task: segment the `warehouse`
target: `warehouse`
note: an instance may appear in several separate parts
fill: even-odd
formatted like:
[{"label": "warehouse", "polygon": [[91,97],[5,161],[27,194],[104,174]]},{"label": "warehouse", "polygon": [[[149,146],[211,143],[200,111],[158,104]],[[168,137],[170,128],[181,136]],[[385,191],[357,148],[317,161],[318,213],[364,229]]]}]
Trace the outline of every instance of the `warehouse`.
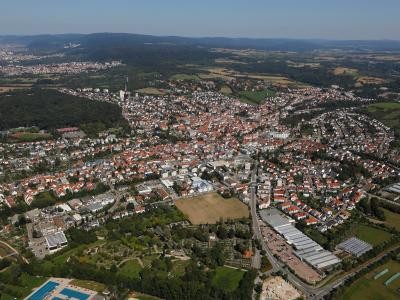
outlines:
[{"label": "warehouse", "polygon": [[292,225],[294,223],[293,220],[281,214],[278,210],[273,208],[274,209],[261,210],[260,214],[263,220],[272,227],[285,238],[286,242],[294,247],[296,251],[294,253],[302,260],[306,262],[316,269],[322,271],[333,267],[342,261],[329,251],[323,249],[321,246]]}]

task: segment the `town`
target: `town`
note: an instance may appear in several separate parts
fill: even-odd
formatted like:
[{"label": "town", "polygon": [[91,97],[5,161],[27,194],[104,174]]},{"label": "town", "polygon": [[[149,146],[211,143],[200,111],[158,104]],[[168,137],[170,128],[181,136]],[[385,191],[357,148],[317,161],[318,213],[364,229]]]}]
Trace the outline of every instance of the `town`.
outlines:
[{"label": "town", "polygon": [[[40,260],[69,246],[66,234],[75,228],[87,231],[100,230],[109,223],[145,213],[164,206],[178,207],[190,220],[180,220],[168,229],[189,228],[196,224],[208,224],[184,203],[195,199],[213,201],[234,197],[250,210],[252,223],[244,221],[240,228],[231,224],[233,231],[253,232],[256,245],[240,234],[227,244],[231,255],[228,265],[246,269],[265,269],[265,260],[272,266],[261,273],[260,277],[281,272],[298,294],[313,299],[320,299],[347,278],[346,273],[322,286],[323,281],[333,278],[351,263],[357,268],[357,259],[378,246],[372,238],[365,239],[365,232],[371,230],[388,237],[382,252],[397,244],[399,235],[366,220],[357,230],[352,227],[361,220],[358,205],[374,196],[390,205],[398,205],[399,191],[393,184],[399,182],[400,152],[391,146],[395,138],[392,130],[379,121],[359,112],[357,106],[375,103],[374,99],[358,97],[337,87],[291,89],[274,92],[259,105],[248,104],[235,97],[216,91],[211,81],[188,81],[168,82],[169,94],[157,96],[128,91],[128,79],[124,90],[114,92],[100,88],[59,89],[60,93],[95,101],[108,102],[119,106],[130,127],[130,134],[124,134],[106,130],[91,138],[78,127],[56,128],[57,137],[30,142],[0,144],[0,203],[4,208],[1,236],[23,254],[25,246]],[[193,248],[169,245],[171,254],[188,260],[193,254]],[[254,90],[266,88],[259,82],[239,80],[231,83]],[[206,248],[225,238],[218,231],[200,245]],[[73,73],[75,67],[60,64],[58,72],[66,68]],[[153,233],[164,238],[165,230],[155,228]],[[5,130],[1,134],[5,139],[17,133]],[[85,250],[101,252],[101,246]],[[157,247],[167,247],[165,241]],[[82,66],[93,68],[96,64]],[[226,218],[239,216],[227,214]],[[265,286],[272,283],[266,280]]]}]

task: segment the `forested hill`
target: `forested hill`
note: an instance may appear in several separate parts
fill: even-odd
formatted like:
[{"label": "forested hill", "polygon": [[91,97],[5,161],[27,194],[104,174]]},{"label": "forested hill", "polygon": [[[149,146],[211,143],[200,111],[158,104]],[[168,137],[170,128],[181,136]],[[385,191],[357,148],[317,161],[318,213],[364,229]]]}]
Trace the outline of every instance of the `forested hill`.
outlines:
[{"label": "forested hill", "polygon": [[5,130],[10,128],[36,126],[40,128],[49,130],[63,127],[76,126],[81,126],[85,124],[99,123],[103,128],[120,127],[127,127],[127,122],[122,116],[120,107],[114,104],[90,100],[61,93],[55,90],[33,89],[35,90],[23,90],[1,95],[0,96],[0,130]]}]

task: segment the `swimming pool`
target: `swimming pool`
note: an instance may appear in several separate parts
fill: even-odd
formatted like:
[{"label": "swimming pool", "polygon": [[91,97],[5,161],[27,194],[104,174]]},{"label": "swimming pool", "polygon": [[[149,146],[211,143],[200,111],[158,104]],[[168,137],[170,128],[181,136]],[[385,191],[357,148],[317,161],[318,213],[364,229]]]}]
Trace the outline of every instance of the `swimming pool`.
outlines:
[{"label": "swimming pool", "polygon": [[48,281],[46,284],[41,287],[28,298],[26,299],[29,300],[42,300],[55,289],[58,285],[59,287],[59,283],[51,281]]},{"label": "swimming pool", "polygon": [[89,299],[90,295],[74,290],[67,288],[65,288],[59,293],[66,296],[70,298],[72,298],[80,300],[85,300]]}]

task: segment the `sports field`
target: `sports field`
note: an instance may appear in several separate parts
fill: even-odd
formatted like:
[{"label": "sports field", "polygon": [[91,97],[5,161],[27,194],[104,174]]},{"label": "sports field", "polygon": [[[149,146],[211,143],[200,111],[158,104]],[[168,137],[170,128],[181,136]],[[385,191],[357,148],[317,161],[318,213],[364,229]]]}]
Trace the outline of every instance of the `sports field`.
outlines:
[{"label": "sports field", "polygon": [[217,193],[209,193],[196,197],[176,200],[175,205],[181,212],[187,216],[191,223],[196,225],[201,224],[214,224],[221,220],[246,218],[249,217],[249,211],[248,206],[243,203],[239,200],[235,198],[225,199]]},{"label": "sports field", "polygon": [[[397,291],[400,287],[400,279],[393,281],[390,285],[386,286],[384,284],[385,281],[398,272],[400,272],[400,263],[396,261],[389,261],[389,262],[377,268],[364,276],[355,282],[349,287],[348,287],[343,295],[340,299],[347,300],[359,299],[368,300],[374,300],[383,299],[387,300],[396,299],[400,299],[400,293]],[[378,273],[387,268],[389,270],[386,274],[379,278],[375,280],[373,277]]]}]

